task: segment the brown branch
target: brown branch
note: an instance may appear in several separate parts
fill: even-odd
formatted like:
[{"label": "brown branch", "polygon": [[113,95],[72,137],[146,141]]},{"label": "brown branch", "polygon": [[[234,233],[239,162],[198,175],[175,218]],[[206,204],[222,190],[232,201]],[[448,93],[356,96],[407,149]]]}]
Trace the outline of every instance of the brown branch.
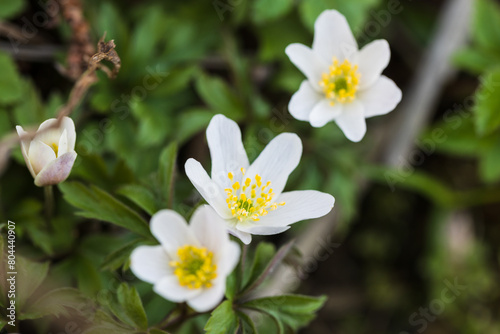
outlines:
[{"label": "brown branch", "polygon": [[95,52],[95,48],[91,41],[90,32],[90,28],[83,14],[83,8],[80,0],[57,0],[62,9],[62,14],[64,18],[68,23],[72,31],[72,35],[71,42],[67,57],[68,67],[62,71],[66,76],[74,80],[78,79],[86,69],[89,59]]}]

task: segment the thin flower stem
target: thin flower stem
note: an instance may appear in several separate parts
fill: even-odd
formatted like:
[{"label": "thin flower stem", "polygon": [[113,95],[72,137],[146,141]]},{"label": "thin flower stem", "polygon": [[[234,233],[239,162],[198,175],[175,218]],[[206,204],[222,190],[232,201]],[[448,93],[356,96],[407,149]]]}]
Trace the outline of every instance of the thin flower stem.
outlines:
[{"label": "thin flower stem", "polygon": [[47,221],[50,223],[52,218],[54,206],[53,187],[54,186],[50,185],[44,187],[45,203],[45,213]]}]

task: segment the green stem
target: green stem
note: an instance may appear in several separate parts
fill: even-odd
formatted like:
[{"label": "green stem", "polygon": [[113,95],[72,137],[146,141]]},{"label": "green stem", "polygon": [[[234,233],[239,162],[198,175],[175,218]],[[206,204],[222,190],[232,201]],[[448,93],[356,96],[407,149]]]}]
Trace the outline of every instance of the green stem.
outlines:
[{"label": "green stem", "polygon": [[50,225],[50,223],[52,219],[54,209],[54,205],[53,186],[51,185],[44,187],[45,203],[45,213],[47,221]]}]

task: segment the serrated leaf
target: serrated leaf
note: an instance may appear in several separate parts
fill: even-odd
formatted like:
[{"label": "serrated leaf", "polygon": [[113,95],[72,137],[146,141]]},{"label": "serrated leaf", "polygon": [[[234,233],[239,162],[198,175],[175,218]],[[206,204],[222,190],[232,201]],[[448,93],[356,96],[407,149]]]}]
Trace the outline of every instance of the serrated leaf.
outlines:
[{"label": "serrated leaf", "polygon": [[156,202],[154,194],[147,188],[143,186],[135,184],[132,184],[123,186],[117,190],[117,193],[124,196],[146,211],[148,214],[153,215],[157,210],[156,206]]},{"label": "serrated leaf", "polygon": [[215,77],[211,77],[205,74],[200,74],[196,83],[196,90],[206,104],[212,108],[212,110],[225,115],[235,120],[241,119],[244,114],[244,108],[242,102],[225,82],[219,78]]},{"label": "serrated leaf", "polygon": [[236,314],[234,310],[231,302],[227,300],[222,303],[212,312],[210,317],[204,329],[207,334],[224,334],[235,333],[238,328],[238,320]]},{"label": "serrated leaf", "polygon": [[474,109],[477,133],[482,136],[487,135],[498,129],[500,125],[500,68],[498,68],[489,72],[483,77],[482,84],[475,96],[476,105],[475,105]]},{"label": "serrated leaf", "polygon": [[174,179],[175,170],[177,155],[177,144],[174,142],[168,146],[164,149],[160,155],[159,164],[158,175],[162,198],[164,199],[164,203],[165,207],[171,207],[173,199]]},{"label": "serrated leaf", "polygon": [[61,316],[69,316],[68,308],[79,311],[86,307],[90,306],[93,302],[83,295],[81,291],[73,288],[60,288],[48,292],[32,303],[27,306],[19,316],[19,320],[30,319],[37,319],[49,315],[58,317]]},{"label": "serrated leaf", "polygon": [[139,295],[135,287],[129,287],[127,284],[123,283],[118,287],[117,293],[118,301],[128,321],[127,322],[137,328],[143,330],[147,329],[148,325],[148,321]]},{"label": "serrated leaf", "polygon": [[147,222],[136,212],[103,190],[95,186],[86,187],[81,182],[68,182],[60,183],[59,188],[63,194],[65,199],[72,205],[82,210],[79,214],[87,218],[92,218],[109,222],[122,227],[146,237],[151,238],[151,234]]},{"label": "serrated leaf", "polygon": [[243,304],[242,307],[264,312],[274,317],[284,325],[296,330],[301,327],[305,326],[316,316],[315,313],[319,308],[321,308],[326,300],[326,296],[318,297],[314,297],[299,295],[284,295],[282,296],[277,296],[261,298],[249,301]]}]

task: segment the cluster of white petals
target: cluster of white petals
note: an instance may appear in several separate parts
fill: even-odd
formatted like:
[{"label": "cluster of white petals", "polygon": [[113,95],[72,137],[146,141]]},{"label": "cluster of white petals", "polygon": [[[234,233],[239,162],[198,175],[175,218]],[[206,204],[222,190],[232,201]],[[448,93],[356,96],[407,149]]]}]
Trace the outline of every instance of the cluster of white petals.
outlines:
[{"label": "cluster of white petals", "polygon": [[[181,215],[171,210],[161,210],[152,217],[150,227],[152,233],[161,244],[157,246],[141,246],[135,249],[131,256],[131,269],[138,278],[154,285],[154,291],[166,299],[176,302],[187,302],[189,306],[199,312],[205,312],[216,306],[224,296],[227,276],[232,272],[239,260],[240,250],[238,244],[230,240],[222,220],[209,206],[205,205],[197,209],[193,215],[189,226]],[[196,283],[191,286],[190,281]],[[201,264],[203,259],[205,267]]]},{"label": "cluster of white petals", "polygon": [[296,119],[309,122],[314,127],[321,127],[334,120],[350,141],[358,142],[364,137],[366,130],[365,118],[386,114],[394,109],[401,100],[402,96],[401,91],[392,80],[380,74],[388,65],[390,58],[390,51],[389,44],[384,40],[376,40],[359,50],[357,43],[344,16],[335,10],[326,10],[318,17],[315,23],[315,33],[312,48],[297,43],[289,45],[285,51],[289,58],[304,74],[307,78],[293,96],[289,104],[289,111]]},{"label": "cluster of white petals", "polygon": [[[75,126],[71,118],[65,117],[61,121],[60,127],[56,127],[58,120],[53,118],[45,121],[39,126],[36,134],[31,141],[23,139],[21,141],[21,149],[23,156],[28,168],[34,179],[35,186],[44,186],[56,184],[62,182],[68,177],[70,173],[77,155],[74,149],[76,137]],[[29,136],[20,125],[16,127],[18,133],[21,138]]]},{"label": "cluster of white petals", "polygon": [[290,224],[303,220],[321,217],[331,211],[334,205],[334,198],[328,194],[312,190],[283,192],[289,176],[299,163],[302,153],[302,142],[296,134],[288,133],[280,134],[271,141],[252,164],[250,164],[242,142],[240,129],[236,123],[222,115],[215,115],[207,128],[207,137],[212,163],[211,178],[200,163],[192,158],[185,163],[186,174],[201,195],[225,221],[228,231],[246,244],[250,243],[252,234],[261,235],[270,235],[280,233],[290,228]]}]

